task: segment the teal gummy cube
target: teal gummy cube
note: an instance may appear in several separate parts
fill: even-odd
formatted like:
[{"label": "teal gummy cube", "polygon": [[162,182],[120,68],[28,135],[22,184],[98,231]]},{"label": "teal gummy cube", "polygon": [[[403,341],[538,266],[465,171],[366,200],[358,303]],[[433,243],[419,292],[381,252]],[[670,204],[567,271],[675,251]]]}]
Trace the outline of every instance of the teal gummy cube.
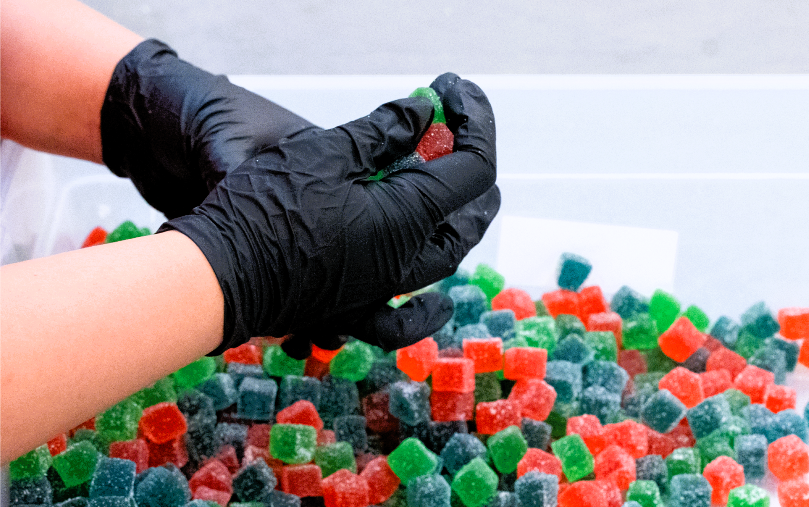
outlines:
[{"label": "teal gummy cube", "polygon": [[660,491],[664,491],[668,483],[668,473],[665,461],[662,456],[655,454],[650,454],[636,459],[636,480],[648,480],[656,483]]},{"label": "teal gummy cube", "polygon": [[134,483],[136,475],[136,465],[133,461],[126,459],[102,457],[99,460],[90,483],[89,493],[90,498],[103,497],[127,497],[133,495],[134,491]]},{"label": "teal gummy cube", "polygon": [[444,466],[450,474],[454,474],[471,461],[476,458],[487,458],[488,454],[486,447],[481,441],[472,434],[464,433],[454,433],[444,446],[440,453],[440,457]]},{"label": "teal gummy cube", "polygon": [[447,294],[453,302],[454,308],[453,318],[456,327],[461,327],[468,324],[478,323],[482,314],[487,311],[491,310],[489,301],[487,295],[481,287],[470,283],[466,285],[458,285],[450,288]]},{"label": "teal gummy cube", "polygon": [[614,295],[610,303],[610,307],[613,312],[617,313],[624,319],[630,318],[637,314],[649,311],[649,299],[633,289],[627,286],[622,286]]},{"label": "teal gummy cube", "polygon": [[24,479],[44,477],[52,462],[52,458],[47,445],[42,445],[9,463],[9,476],[11,480],[20,480]]},{"label": "teal gummy cube", "polygon": [[510,426],[490,436],[487,442],[488,451],[497,470],[504,475],[516,471],[518,463],[526,453],[528,446],[526,441],[520,429],[516,426]]},{"label": "teal gummy cube", "polygon": [[621,408],[621,396],[620,392],[613,392],[599,385],[593,385],[583,390],[579,400],[581,413],[590,414],[595,415],[603,425],[609,423]]},{"label": "teal gummy cube", "polygon": [[141,406],[132,398],[127,398],[95,417],[95,428],[99,435],[110,442],[115,441],[124,441],[136,439],[139,421],[143,411]]},{"label": "teal gummy cube", "polygon": [[770,347],[765,345],[755,351],[749,359],[748,364],[758,367],[771,372],[774,374],[776,384],[784,384],[786,380],[787,364],[786,355],[784,351],[774,347]]},{"label": "teal gummy cube", "polygon": [[697,329],[701,332],[706,332],[710,324],[710,320],[703,310],[694,305],[691,305],[682,313],[694,326]]},{"label": "teal gummy cube", "polygon": [[183,507],[191,498],[191,493],[187,479],[179,469],[173,466],[151,467],[139,474],[136,481],[134,498],[139,507]]},{"label": "teal gummy cube", "polygon": [[217,367],[216,360],[212,357],[206,356],[195,361],[178,370],[172,374],[175,384],[178,390],[182,390],[194,387],[200,384],[212,376],[216,371]]},{"label": "teal gummy cube", "polygon": [[595,353],[584,341],[581,335],[573,333],[568,335],[559,341],[551,357],[552,360],[558,360],[567,361],[578,364],[583,365],[592,361],[595,357]]},{"label": "teal gummy cube", "polygon": [[543,473],[536,471],[530,471],[515,481],[514,490],[518,498],[520,507],[553,507],[557,505],[558,487],[558,477],[554,475]]},{"label": "teal gummy cube", "polygon": [[654,393],[646,402],[641,411],[641,416],[643,423],[659,433],[667,433],[676,427],[686,414],[687,410],[685,405],[668,390],[663,389]]},{"label": "teal gummy cube", "polygon": [[[773,442],[785,436],[793,434],[805,441],[809,438],[809,426],[804,418],[796,411],[792,409],[785,409],[774,415],[772,421],[765,434],[769,442]],[[747,433],[751,432],[748,424],[747,429]],[[746,423],[746,419],[741,419]]]},{"label": "teal gummy cube", "polygon": [[760,337],[754,334],[748,328],[742,328],[739,333],[735,344],[734,351],[746,359],[750,359],[756,351],[763,347],[766,342],[767,337]]},{"label": "teal gummy cube", "polygon": [[329,373],[334,377],[356,382],[363,380],[369,372],[372,366],[374,359],[374,354],[370,345],[359,340],[352,340],[344,345],[338,354],[333,358],[329,364]]},{"label": "teal gummy cube", "polygon": [[[731,446],[734,445],[735,440],[738,436],[750,434],[751,430],[749,422],[744,417],[733,415],[726,421],[721,424],[719,429],[713,433],[719,433],[729,439]],[[798,417],[801,423],[805,427],[805,422],[797,413],[793,414]]]},{"label": "teal gummy cube", "polygon": [[[614,361],[596,360],[584,365],[583,370],[583,385],[585,388],[596,385],[603,387],[607,390],[614,393],[622,393],[629,379],[628,373]],[[607,332],[614,344],[615,342],[614,335],[610,332]]]},{"label": "teal gummy cube", "polygon": [[479,507],[487,504],[490,499],[496,494],[499,480],[497,475],[486,463],[482,458],[476,457],[460,469],[455,475],[452,482],[452,489],[460,498],[463,504],[467,507]]},{"label": "teal gummy cube", "polygon": [[690,427],[695,438],[699,439],[708,435],[717,429],[724,423],[729,420],[732,415],[730,405],[727,398],[723,394],[719,394],[707,398],[695,406],[689,409],[686,416]]},{"label": "teal gummy cube", "polygon": [[712,488],[709,482],[703,475],[697,473],[695,474],[680,474],[671,479],[669,486],[669,496],[668,507],[711,507]]},{"label": "teal gummy cube", "polygon": [[618,354],[617,342],[614,334],[610,331],[589,331],[584,334],[583,339],[585,344],[594,351],[594,358],[596,361],[617,362]]},{"label": "teal gummy cube", "polygon": [[770,499],[766,490],[758,486],[751,484],[745,484],[745,485],[732,489],[729,493],[727,507],[769,507],[770,503]]},{"label": "teal gummy cube", "polygon": [[775,317],[763,301],[752,306],[741,315],[741,323],[743,330],[748,331],[757,337],[763,339],[771,336],[780,330],[780,325]]},{"label": "teal gummy cube", "polygon": [[736,341],[738,337],[740,326],[727,316],[721,316],[714,324],[709,332],[710,336],[718,340],[729,349],[734,350],[735,348]]},{"label": "teal gummy cube", "polygon": [[559,264],[557,281],[559,288],[577,292],[592,270],[592,264],[585,258],[579,255],[567,252],[562,254]]},{"label": "teal gummy cube", "polygon": [[263,370],[270,376],[283,377],[287,375],[304,376],[306,360],[296,360],[287,355],[279,345],[270,345],[265,351],[263,357]]},{"label": "teal gummy cube", "polygon": [[738,436],[734,443],[734,450],[736,454],[736,461],[743,466],[746,480],[760,479],[766,475],[768,469],[767,458],[768,442],[765,436],[760,434],[753,434]]},{"label": "teal gummy cube", "polygon": [[321,468],[323,479],[341,469],[346,469],[356,473],[357,469],[356,462],[352,446],[347,442],[336,442],[336,443],[320,446],[316,448],[314,460],[317,465]]},{"label": "teal gummy cube", "polygon": [[99,458],[99,454],[95,446],[88,441],[83,441],[70,446],[62,453],[54,457],[52,465],[67,488],[88,482],[92,477],[96,467],[97,462]]},{"label": "teal gummy cube", "polygon": [[403,483],[406,483],[412,479],[421,476],[433,473],[435,470],[439,461],[437,456],[428,449],[421,441],[413,437],[404,440],[388,457],[388,464],[392,470]]},{"label": "teal gummy cube", "polygon": [[310,462],[314,458],[317,445],[317,430],[312,426],[297,424],[276,424],[272,426],[270,433],[270,450],[272,457],[289,464],[302,464]]},{"label": "teal gummy cube", "polygon": [[564,474],[571,483],[585,477],[594,471],[594,459],[581,437],[576,434],[564,436],[551,444],[553,452],[561,461]]},{"label": "teal gummy cube", "polygon": [[662,507],[663,503],[657,483],[651,480],[636,480],[631,483],[626,494],[626,500],[636,502],[643,507]]},{"label": "teal gummy cube", "polygon": [[583,383],[582,366],[577,364],[566,361],[556,361],[552,360],[547,362],[546,367],[546,375],[544,380],[556,390],[557,396],[556,401],[559,403],[569,403],[577,399],[581,392]]},{"label": "teal gummy cube", "polygon": [[777,336],[775,336],[766,340],[764,344],[764,348],[772,348],[783,352],[786,363],[786,371],[791,372],[795,370],[800,349],[800,345],[798,341],[784,339]]},{"label": "teal gummy cube", "polygon": [[409,507],[450,507],[451,490],[447,481],[440,475],[423,475],[415,478],[409,481],[406,486],[407,503]]},{"label": "teal gummy cube", "polygon": [[657,329],[662,333],[670,327],[680,314],[681,305],[677,299],[672,295],[662,290],[658,289],[653,294],[649,302],[649,313],[656,324]]},{"label": "teal gummy cube", "polygon": [[528,418],[522,418],[521,429],[529,448],[534,448],[547,451],[550,443],[552,429],[551,425],[544,421],[538,421]]},{"label": "teal gummy cube", "polygon": [[622,345],[624,349],[633,350],[643,350],[654,349],[658,347],[658,331],[655,322],[648,313],[639,313],[623,321],[622,330]]},{"label": "teal gummy cube", "polygon": [[681,474],[697,474],[701,472],[701,457],[698,449],[683,447],[674,450],[665,458],[669,481],[674,477]]},{"label": "teal gummy cube", "polygon": [[486,326],[491,336],[499,337],[505,341],[514,337],[516,332],[516,328],[517,322],[514,311],[510,309],[500,309],[502,310],[488,311],[483,313],[480,317],[480,323]]},{"label": "teal gummy cube", "polygon": [[434,115],[432,123],[446,123],[446,119],[442,103],[436,92],[431,87],[419,87],[410,94],[410,97],[424,97],[430,100],[434,109]]},{"label": "teal gummy cube", "polygon": [[505,288],[505,277],[489,265],[484,263],[478,264],[469,281],[470,284],[478,286],[484,293],[489,301]]}]

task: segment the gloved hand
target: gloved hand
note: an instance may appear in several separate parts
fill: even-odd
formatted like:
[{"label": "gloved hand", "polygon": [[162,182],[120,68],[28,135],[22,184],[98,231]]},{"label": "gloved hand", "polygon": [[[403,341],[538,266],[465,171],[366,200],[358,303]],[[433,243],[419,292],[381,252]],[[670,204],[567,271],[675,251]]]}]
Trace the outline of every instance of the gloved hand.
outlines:
[{"label": "gloved hand", "polygon": [[167,222],[160,230],[177,230],[190,237],[205,254],[217,277],[225,298],[224,342],[212,355],[247,341],[252,336],[282,336],[293,333],[298,351],[311,341],[332,349],[341,335],[350,335],[389,350],[409,345],[439,329],[451,317],[452,305],[440,294],[423,294],[396,311],[385,304],[392,296],[426,286],[455,272],[462,258],[480,239],[499,208],[500,196],[496,186],[495,125],[489,101],[477,86],[448,73],[431,85],[440,93],[455,141],[455,153],[375,181],[365,179],[401,156],[411,153],[432,120],[432,105],[424,98],[405,99],[385,104],[366,117],[330,130],[310,129],[262,151],[228,174],[193,213]]},{"label": "gloved hand", "polygon": [[226,173],[234,169],[265,147],[277,144],[279,140],[315,128],[313,124],[276,104],[229,82],[225,76],[216,76],[179,59],[171,48],[157,40],[147,40],[137,46],[119,62],[113,74],[101,112],[102,153],[104,163],[117,175],[130,178],[147,202],[170,218],[184,215],[200,204]]}]

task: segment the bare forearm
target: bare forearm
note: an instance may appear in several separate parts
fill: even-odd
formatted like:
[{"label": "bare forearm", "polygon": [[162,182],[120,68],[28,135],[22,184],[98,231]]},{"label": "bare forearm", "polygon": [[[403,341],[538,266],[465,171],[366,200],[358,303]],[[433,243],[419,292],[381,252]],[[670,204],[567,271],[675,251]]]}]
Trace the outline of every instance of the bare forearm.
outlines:
[{"label": "bare forearm", "polygon": [[2,462],[6,462],[91,417],[130,394],[213,350],[222,341],[223,319],[223,297],[216,278],[205,258],[191,240],[176,231],[159,234],[5,266],[2,270],[0,331],[2,335]]},{"label": "bare forearm", "polygon": [[110,78],[117,62],[141,41],[141,37],[75,0],[2,0],[2,7],[2,94],[1,102],[2,135],[34,149],[93,161],[101,163],[100,111]]}]

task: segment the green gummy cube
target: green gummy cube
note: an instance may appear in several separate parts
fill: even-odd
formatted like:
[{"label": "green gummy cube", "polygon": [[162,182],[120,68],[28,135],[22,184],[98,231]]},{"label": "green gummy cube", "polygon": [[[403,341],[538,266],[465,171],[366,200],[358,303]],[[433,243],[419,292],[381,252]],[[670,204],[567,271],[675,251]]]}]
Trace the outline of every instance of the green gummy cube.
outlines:
[{"label": "green gummy cube", "polygon": [[665,355],[659,347],[655,345],[655,348],[641,351],[646,359],[648,371],[651,372],[663,372],[665,373],[670,371],[678,365],[672,359]]},{"label": "green gummy cube", "polygon": [[554,438],[560,438],[566,436],[566,430],[567,418],[562,414],[558,412],[552,411],[544,422],[548,423],[551,427],[551,436]]},{"label": "green gummy cube", "polygon": [[358,382],[364,379],[368,374],[373,366],[374,354],[371,346],[359,340],[354,340],[345,344],[342,349],[331,361],[329,365],[329,372],[333,377],[345,379],[354,382]]},{"label": "green gummy cube", "polygon": [[133,222],[126,220],[108,234],[105,239],[105,243],[111,243],[148,235],[150,234],[149,228],[138,228]]},{"label": "green gummy cube", "polygon": [[691,305],[683,312],[683,316],[689,319],[694,326],[701,332],[706,332],[709,326],[710,322],[708,317],[705,312],[695,305]]},{"label": "green gummy cube", "polygon": [[101,437],[110,442],[115,441],[125,441],[137,438],[138,424],[143,411],[141,406],[131,397],[120,402],[109,409],[96,416],[95,421],[95,426],[96,430]]},{"label": "green gummy cube", "polygon": [[135,393],[129,397],[144,409],[162,402],[170,402],[174,403],[178,401],[174,380],[170,375],[159,380],[154,384]]},{"label": "green gummy cube", "polygon": [[553,452],[561,461],[564,474],[571,483],[585,477],[594,471],[594,459],[580,435],[574,434],[562,437],[551,444]]},{"label": "green gummy cube", "polygon": [[756,351],[760,349],[766,343],[766,337],[761,337],[754,334],[748,329],[744,328],[739,332],[734,348],[734,351],[746,359],[750,359]]},{"label": "green gummy cube", "polygon": [[98,452],[104,455],[109,455],[109,446],[111,441],[105,438],[96,431],[85,428],[82,428],[75,431],[73,435],[68,442],[68,446],[80,442],[88,442],[92,444]]},{"label": "green gummy cube", "polygon": [[429,474],[434,472],[438,463],[438,457],[425,446],[421,441],[413,437],[404,440],[388,457],[388,464],[392,470],[399,478],[404,483],[416,477]]},{"label": "green gummy cube", "polygon": [[752,484],[745,484],[745,485],[732,489],[729,493],[727,507],[769,507],[770,503],[767,491],[760,487]]},{"label": "green gummy cube", "polygon": [[582,337],[586,332],[586,328],[578,316],[566,314],[559,314],[555,319],[556,327],[559,340],[563,339],[569,335],[574,334]]},{"label": "green gummy cube", "polygon": [[315,456],[315,450],[317,446],[317,430],[313,427],[308,425],[294,424],[274,424],[270,431],[270,450],[272,457],[289,464],[302,464],[310,462]]},{"label": "green gummy cube", "polygon": [[673,477],[680,474],[699,474],[701,471],[701,459],[699,450],[696,448],[687,448],[687,447],[675,449],[665,458],[669,481]]},{"label": "green gummy cube", "polygon": [[658,332],[655,322],[648,313],[639,313],[632,317],[623,321],[622,328],[622,344],[624,349],[630,349],[643,350],[656,349],[658,346]]},{"label": "green gummy cube", "polygon": [[516,426],[510,426],[490,436],[487,442],[488,450],[496,469],[503,474],[507,474],[515,471],[519,462],[525,454],[528,448],[527,442],[522,434],[521,430]]},{"label": "green gummy cube", "polygon": [[469,281],[470,284],[478,286],[485,294],[489,301],[505,288],[505,277],[499,273],[489,265],[481,262],[477,266]]},{"label": "green gummy cube", "polygon": [[294,359],[287,355],[279,345],[271,345],[265,351],[263,357],[263,368],[268,376],[283,377],[288,375],[299,376],[304,375],[306,361]]},{"label": "green gummy cube", "polygon": [[91,479],[95,470],[99,455],[95,446],[90,441],[82,441],[69,446],[65,451],[54,457],[52,465],[67,488],[85,483]]},{"label": "green gummy cube", "polygon": [[555,318],[548,316],[536,316],[523,319],[516,322],[515,331],[516,336],[525,340],[528,346],[547,349],[550,356],[558,343],[558,335]]},{"label": "green gummy cube", "polygon": [[214,375],[217,367],[215,358],[206,356],[199,359],[174,372],[172,375],[177,388],[181,390],[194,387],[200,384]]},{"label": "green gummy cube", "polygon": [[456,473],[451,485],[452,489],[460,498],[463,504],[467,507],[478,507],[487,504],[490,499],[496,494],[499,481],[497,474],[489,467],[483,459],[476,457],[466,464]]},{"label": "green gummy cube", "polygon": [[500,382],[500,380],[495,372],[489,373],[479,373],[475,375],[475,389],[474,394],[475,404],[483,402],[489,402],[498,400],[502,398],[502,388]]},{"label": "green gummy cube", "polygon": [[352,446],[349,442],[343,441],[317,447],[315,454],[315,463],[321,468],[323,479],[341,469],[346,469],[356,473],[357,469],[356,462]]},{"label": "green gummy cube", "polygon": [[670,327],[680,314],[681,305],[677,299],[672,295],[664,291],[657,289],[651,297],[649,304],[649,313],[656,324],[658,331],[662,333]]},{"label": "green gummy cube", "polygon": [[635,501],[643,507],[662,507],[663,503],[657,483],[651,480],[636,480],[630,484],[626,494],[626,501]]},{"label": "green gummy cube", "polygon": [[546,305],[544,303],[541,299],[534,301],[534,305],[536,310],[537,316],[550,316],[550,314],[547,309]]},{"label": "green gummy cube", "polygon": [[733,447],[731,437],[720,428],[702,438],[698,439],[696,445],[700,455],[701,463],[700,473],[702,469],[706,465],[715,459],[720,456],[727,456],[736,459],[736,454]]},{"label": "green gummy cube", "polygon": [[594,360],[599,360],[617,362],[618,354],[617,342],[613,333],[609,331],[591,331],[584,334],[583,338],[585,344],[595,352]]},{"label": "green gummy cube", "polygon": [[52,462],[52,458],[47,445],[42,445],[9,463],[9,476],[11,480],[34,478],[44,477]]},{"label": "green gummy cube", "polygon": [[735,416],[740,416],[744,407],[750,405],[750,397],[746,394],[731,387],[722,393],[728,401],[731,409],[731,413]]},{"label": "green gummy cube", "polygon": [[429,87],[419,87],[410,94],[410,97],[423,97],[427,98],[433,103],[434,113],[433,123],[446,123],[446,119],[442,103],[435,90]]}]

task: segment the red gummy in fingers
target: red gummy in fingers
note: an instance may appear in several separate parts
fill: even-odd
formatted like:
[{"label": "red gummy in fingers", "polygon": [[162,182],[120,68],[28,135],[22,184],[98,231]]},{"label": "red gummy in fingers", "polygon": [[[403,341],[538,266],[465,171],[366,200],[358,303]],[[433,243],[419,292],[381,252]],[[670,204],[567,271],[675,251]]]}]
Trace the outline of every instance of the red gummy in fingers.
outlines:
[{"label": "red gummy in fingers", "polygon": [[444,156],[453,152],[454,136],[445,123],[432,123],[417,146],[416,151],[426,162]]}]

